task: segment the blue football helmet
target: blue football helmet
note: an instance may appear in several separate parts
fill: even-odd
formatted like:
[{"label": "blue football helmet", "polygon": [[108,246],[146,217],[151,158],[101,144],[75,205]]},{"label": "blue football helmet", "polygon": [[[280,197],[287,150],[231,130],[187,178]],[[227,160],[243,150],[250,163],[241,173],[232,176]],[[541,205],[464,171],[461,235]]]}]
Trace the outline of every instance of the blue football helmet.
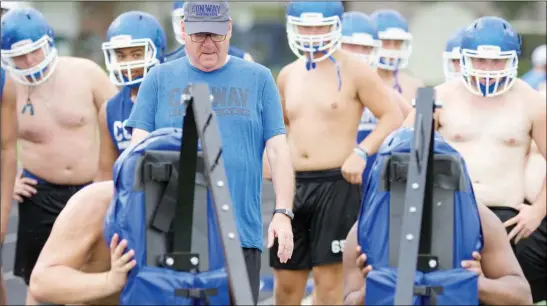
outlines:
[{"label": "blue football helmet", "polygon": [[368,47],[370,50],[368,54],[364,53],[356,53],[355,55],[363,60],[375,69],[377,64],[380,43],[376,26],[372,20],[365,14],[361,12],[354,11],[344,13],[342,19],[342,39],[341,37],[342,44],[358,45]]},{"label": "blue football helmet", "polygon": [[[288,44],[292,51],[297,57],[306,59],[312,63],[318,62],[328,58],[339,48],[341,43],[342,29],[341,20],[344,8],[341,1],[319,2],[307,2],[295,1],[289,3],[287,7],[287,32]],[[328,32],[324,33],[317,33],[315,27],[328,27]],[[311,27],[310,31],[304,29],[304,33],[300,33],[304,27]],[[315,53],[322,54],[316,58]]]},{"label": "blue football helmet", "polygon": [[[13,8],[3,15],[1,21],[1,57],[2,67],[8,71],[15,81],[28,86],[36,86],[46,81],[53,73],[57,64],[58,54],[54,40],[54,31],[40,12],[33,8]],[[29,67],[21,67],[20,60],[26,61]]]},{"label": "blue football helmet", "polygon": [[[122,14],[115,19],[109,27],[107,31],[107,41],[102,44],[107,69],[109,73],[110,80],[117,86],[129,86],[133,85],[138,86],[147,73],[150,68],[164,61],[167,42],[166,36],[160,23],[155,17],[148,13],[137,11],[130,11]],[[116,49],[125,48],[143,47],[144,51],[144,58],[128,61],[121,61],[117,58]],[[132,72],[136,69],[143,69],[142,76]],[[128,73],[125,76],[123,72]]]},{"label": "blue football helmet", "polygon": [[[461,77],[460,66],[459,61],[460,63],[461,56],[460,47],[461,41],[465,28],[460,28],[454,35],[450,37],[445,46],[445,50],[442,54],[443,60],[443,70],[446,82],[454,79],[458,79]],[[457,64],[454,62],[457,61]]]},{"label": "blue football helmet", "polygon": [[[409,32],[407,20],[398,12],[394,10],[389,10],[378,10],[374,12],[370,16],[375,23],[378,31],[379,38],[382,42],[379,53],[378,69],[389,70],[393,71],[405,68],[408,64],[408,61],[412,52],[412,34]],[[394,40],[402,42],[399,49],[386,48],[383,44],[383,40]]]},{"label": "blue football helmet", "polygon": [[184,14],[184,3],[186,2],[180,1],[176,1],[173,6],[172,15],[172,23],[173,29],[175,36],[176,41],[183,45],[186,43],[182,37],[182,29],[181,24],[183,20]]},{"label": "blue football helmet", "polygon": [[[472,25],[465,29],[462,38],[460,48],[462,57],[460,64],[463,79],[466,86],[471,92],[481,96],[490,97],[499,95],[509,90],[517,77],[518,61],[518,57],[520,54],[521,38],[508,22],[502,18],[487,16],[475,20]],[[485,66],[489,63],[494,65],[495,69],[491,69]]]}]

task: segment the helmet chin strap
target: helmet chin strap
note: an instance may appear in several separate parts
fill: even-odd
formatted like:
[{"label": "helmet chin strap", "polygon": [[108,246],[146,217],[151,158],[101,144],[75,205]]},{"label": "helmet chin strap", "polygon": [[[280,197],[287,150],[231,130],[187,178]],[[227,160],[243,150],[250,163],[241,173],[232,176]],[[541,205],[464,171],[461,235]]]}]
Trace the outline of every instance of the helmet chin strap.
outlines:
[{"label": "helmet chin strap", "polygon": [[394,71],[393,76],[394,74],[394,80],[395,82],[393,88],[399,92],[401,95],[402,93],[402,89],[399,83],[398,76],[398,72],[399,72],[398,68]]},{"label": "helmet chin strap", "polygon": [[[331,61],[336,65],[338,81],[338,91],[340,91],[342,86],[342,81],[340,67],[332,55],[331,55],[327,58]],[[308,60],[306,62],[306,67],[307,71],[315,69],[317,67],[316,62],[312,62],[314,52],[309,52],[308,56]],[[321,51],[322,53],[326,55],[328,53],[325,51]]]}]

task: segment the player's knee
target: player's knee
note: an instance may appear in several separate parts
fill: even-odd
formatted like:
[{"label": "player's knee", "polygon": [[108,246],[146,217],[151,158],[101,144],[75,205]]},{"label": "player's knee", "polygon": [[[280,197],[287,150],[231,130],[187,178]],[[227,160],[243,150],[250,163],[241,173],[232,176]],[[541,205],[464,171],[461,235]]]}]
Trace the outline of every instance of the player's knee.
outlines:
[{"label": "player's knee", "polygon": [[304,292],[307,281],[307,277],[310,271],[277,270],[273,273],[275,273],[275,288],[276,296],[291,297],[295,297],[302,296]]},{"label": "player's knee", "polygon": [[341,263],[335,263],[315,267],[313,270],[314,284],[316,291],[316,299],[319,304],[331,304],[338,303],[342,299],[343,279],[343,268]]}]

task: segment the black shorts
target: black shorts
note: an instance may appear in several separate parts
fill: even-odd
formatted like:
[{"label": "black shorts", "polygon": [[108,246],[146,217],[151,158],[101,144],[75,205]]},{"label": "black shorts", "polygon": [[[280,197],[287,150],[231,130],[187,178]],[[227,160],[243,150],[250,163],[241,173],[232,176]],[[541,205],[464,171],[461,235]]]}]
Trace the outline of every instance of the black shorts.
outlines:
[{"label": "black shorts", "polygon": [[342,262],[343,247],[347,235],[352,226],[356,222],[359,210],[361,198],[361,185],[352,185],[343,179],[340,168],[331,170],[300,172],[296,172],[296,192],[294,200],[294,219],[292,223],[294,242],[294,248],[292,256],[285,264],[280,263],[277,253],[278,246],[276,241],[270,251],[270,266],[276,269],[303,270],[309,270],[316,266]]},{"label": "black shorts", "polygon": [[[547,222],[545,217],[538,228],[532,235],[525,239],[520,240],[516,245],[511,240],[511,245],[516,255],[518,261],[531,287],[534,303],[541,301],[546,300],[547,296],[545,292],[547,275]],[[508,207],[489,207],[495,213],[502,222],[509,220],[518,214],[518,210]],[[506,229],[509,234],[514,225]]]},{"label": "black shorts", "polygon": [[23,278],[24,282],[28,285],[30,280],[30,276],[41,251],[47,240],[57,217],[68,201],[74,194],[86,185],[71,186],[51,184],[25,171],[23,175],[35,179],[39,182],[35,187],[37,191],[36,195],[30,198],[24,198],[24,202],[19,204],[19,217],[14,268],[13,275]]}]

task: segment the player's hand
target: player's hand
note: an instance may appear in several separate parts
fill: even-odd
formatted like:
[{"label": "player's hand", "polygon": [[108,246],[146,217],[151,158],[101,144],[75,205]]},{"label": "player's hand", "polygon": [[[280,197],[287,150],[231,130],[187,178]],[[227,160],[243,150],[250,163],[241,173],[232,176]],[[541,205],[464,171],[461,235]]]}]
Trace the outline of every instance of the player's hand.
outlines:
[{"label": "player's hand", "polygon": [[372,269],[372,265],[367,264],[367,258],[366,254],[362,253],[361,247],[357,245],[356,249],[356,253],[357,257],[356,263],[364,279],[365,279]]},{"label": "player's hand", "polygon": [[355,153],[352,153],[346,160],[342,166],[342,175],[346,181],[352,184],[362,184],[362,175],[366,165],[366,161]]},{"label": "player's hand", "polygon": [[134,250],[130,250],[124,254],[124,250],[126,249],[127,245],[127,241],[123,240],[119,242],[119,234],[114,234],[112,238],[110,243],[111,263],[111,268],[107,275],[107,282],[110,288],[115,288],[117,292],[122,290],[126,284],[128,272],[136,265],[136,260],[133,259],[135,253]]},{"label": "player's hand", "polygon": [[538,208],[538,206],[524,204],[520,204],[515,208],[520,212],[516,216],[506,221],[504,224],[505,227],[509,227],[515,225],[508,235],[510,241],[515,238],[514,244],[516,244],[522,239],[528,238],[539,226],[541,222],[545,216],[545,211],[541,212]]},{"label": "player's hand", "polygon": [[268,248],[271,248],[274,244],[274,239],[277,238],[278,242],[278,250],[277,255],[281,263],[285,263],[291,258],[293,251],[294,245],[292,229],[291,220],[288,216],[282,214],[276,213],[273,217],[268,230]]},{"label": "player's hand", "polygon": [[475,251],[472,255],[473,256],[473,260],[465,260],[461,262],[461,267],[469,271],[474,272],[480,276],[484,276],[481,266],[481,257],[480,253]]},{"label": "player's hand", "polygon": [[37,185],[37,181],[31,178],[23,177],[23,171],[21,170],[16,179],[14,186],[13,199],[21,203],[23,202],[23,197],[30,198],[36,194],[37,190],[33,186]]}]

